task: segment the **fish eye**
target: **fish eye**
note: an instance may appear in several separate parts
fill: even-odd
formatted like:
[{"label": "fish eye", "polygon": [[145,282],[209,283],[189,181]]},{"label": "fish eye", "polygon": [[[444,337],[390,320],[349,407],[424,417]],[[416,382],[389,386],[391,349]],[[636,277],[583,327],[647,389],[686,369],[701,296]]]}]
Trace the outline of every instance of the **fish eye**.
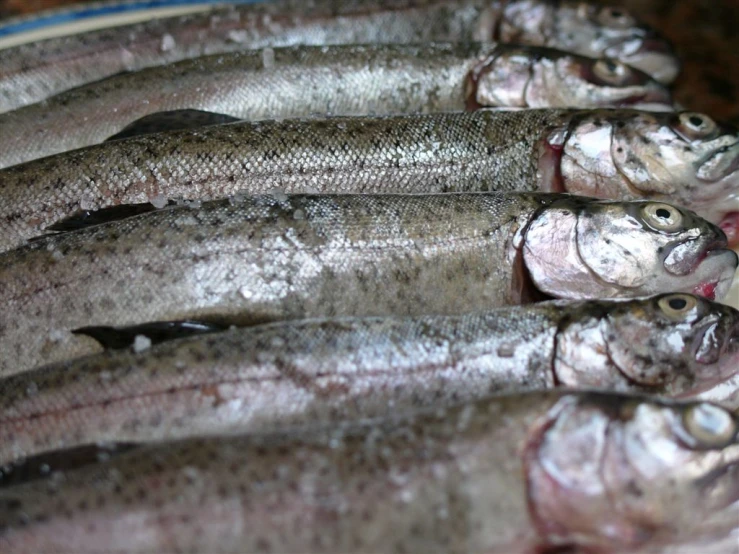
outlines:
[{"label": "fish eye", "polygon": [[625,64],[609,58],[604,58],[595,62],[593,66],[593,74],[599,79],[608,84],[617,85],[622,85],[633,75],[633,71]]},{"label": "fish eye", "polygon": [[678,230],[681,226],[683,222],[683,217],[680,211],[676,208],[668,204],[658,203],[648,203],[642,208],[642,212],[645,222],[654,229],[661,231],[672,232]]},{"label": "fish eye", "polygon": [[686,136],[689,140],[704,138],[708,137],[715,133],[718,127],[716,123],[711,118],[704,114],[693,112],[684,112],[679,115],[679,131]]},{"label": "fish eye", "polygon": [[697,301],[695,297],[687,294],[670,294],[659,299],[658,304],[659,307],[664,314],[671,319],[683,320],[685,315],[691,312],[696,307]]},{"label": "fish eye", "polygon": [[614,7],[604,7],[599,12],[597,16],[597,21],[604,26],[618,28],[624,28],[632,26],[636,24],[635,20],[628,12],[623,9]]},{"label": "fish eye", "polygon": [[682,423],[684,430],[688,434],[689,446],[697,448],[721,448],[730,444],[735,438],[737,434],[737,424],[730,412],[718,406],[707,403],[699,403],[689,407],[683,412]]}]

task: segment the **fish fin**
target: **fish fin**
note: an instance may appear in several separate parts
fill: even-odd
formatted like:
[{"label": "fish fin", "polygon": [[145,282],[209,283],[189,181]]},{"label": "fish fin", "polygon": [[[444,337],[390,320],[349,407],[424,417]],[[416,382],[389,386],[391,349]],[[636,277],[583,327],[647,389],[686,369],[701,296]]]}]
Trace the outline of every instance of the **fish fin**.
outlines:
[{"label": "fish fin", "polygon": [[192,109],[184,109],[153,113],[136,120],[131,123],[118,133],[108,138],[105,142],[146,135],[160,132],[186,130],[212,125],[216,125],[240,121],[240,119],[224,114]]},{"label": "fish fin", "polygon": [[89,444],[58,450],[43,452],[14,463],[12,471],[6,472],[0,472],[0,489],[21,484],[39,479],[46,479],[50,472],[64,472],[99,463],[110,458],[127,452],[139,446],[137,443],[121,442],[120,443],[98,444]]},{"label": "fish fin", "polygon": [[143,336],[149,339],[153,345],[171,340],[220,331],[227,329],[224,325],[191,320],[184,321],[170,321],[152,322],[128,327],[94,326],[82,327],[71,332],[75,334],[87,336],[95,340],[106,349],[123,349],[133,346],[137,336]]},{"label": "fish fin", "polygon": [[[71,215],[48,226],[45,230],[52,231],[73,231],[101,224],[124,219],[159,209],[155,206],[149,203],[141,203],[139,204],[124,204],[103,208],[96,210],[80,210]],[[167,205],[173,205],[176,203],[170,200]]]}]

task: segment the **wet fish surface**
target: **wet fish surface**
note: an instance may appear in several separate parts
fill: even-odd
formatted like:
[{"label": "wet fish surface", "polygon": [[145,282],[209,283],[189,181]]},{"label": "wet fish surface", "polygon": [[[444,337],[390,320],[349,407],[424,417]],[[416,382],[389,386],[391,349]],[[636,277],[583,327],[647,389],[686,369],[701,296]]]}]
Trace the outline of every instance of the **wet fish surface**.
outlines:
[{"label": "wet fish surface", "polygon": [[677,75],[677,60],[669,45],[651,29],[637,23],[626,11],[584,5],[577,2],[559,2],[528,0],[499,3],[486,0],[325,0],[312,1],[289,0],[252,5],[220,7],[205,13],[155,20],[15,46],[0,51],[0,111],[7,111],[42,100],[60,92],[116,74],[205,55],[275,46],[378,43],[469,42],[516,42],[556,48],[591,57],[609,56],[642,70],[664,82],[670,82]]},{"label": "wet fish surface", "polygon": [[126,326],[155,321],[188,319],[239,324],[321,316],[454,314],[528,302],[545,296],[573,299],[632,297],[670,291],[694,292],[709,298],[722,298],[731,283],[738,256],[726,247],[725,235],[716,227],[690,212],[661,202],[618,203],[557,194],[496,193],[417,195],[274,195],[237,197],[190,206],[175,206],[46,238],[0,255],[0,300],[6,309],[0,313],[0,350],[9,354],[0,359],[0,374],[17,373],[45,363],[69,359],[98,349],[91,339],[70,333],[79,327],[107,325]]},{"label": "wet fish surface", "polygon": [[[686,398],[711,390],[723,390],[723,385],[739,373],[739,311],[691,295],[671,294],[634,301],[549,302],[460,316],[427,316],[411,318],[337,318],[277,323],[175,339],[143,350],[129,349],[113,351],[8,377],[0,381],[0,466],[59,449],[128,441],[134,443],[217,434],[274,430],[302,425],[376,418],[397,411],[427,407],[443,407],[495,393],[567,387],[641,392]],[[136,328],[137,336],[148,336],[144,325]],[[168,330],[179,336],[174,322]],[[154,328],[162,336],[162,324]]]},{"label": "wet fish surface", "polygon": [[600,552],[651,551],[707,537],[720,541],[735,529],[739,495],[737,417],[713,404],[661,400],[643,396],[586,392],[542,392],[483,400],[447,409],[391,416],[385,421],[243,437],[212,437],[139,448],[92,467],[60,472],[0,490],[0,543],[5,551],[93,552],[120,544],[123,552],[182,551],[233,552],[546,552],[565,547]]},{"label": "wet fish surface", "polygon": [[673,102],[667,88],[638,71],[610,59],[595,60],[547,48],[488,44],[432,44],[424,45],[382,45],[284,48],[210,56],[120,75],[63,93],[47,100],[0,116],[0,168],[102,142],[134,121],[157,112],[190,109],[208,111],[246,120],[300,117],[316,114],[347,115],[375,115],[424,112],[431,113],[482,107],[650,107],[671,111]]},{"label": "wet fish surface", "polygon": [[653,198],[684,205],[723,227],[725,232],[739,240],[739,218],[731,218],[739,212],[739,133],[736,128],[718,124],[705,115],[692,113],[662,114],[625,110],[568,111],[564,110],[481,111],[475,112],[369,118],[341,118],[239,123],[117,141],[22,164],[0,172],[0,251],[15,247],[74,214],[122,204],[152,203],[162,206],[170,199],[212,199],[240,193],[258,194],[268,192],[399,193],[495,190],[561,191],[615,199]]}]

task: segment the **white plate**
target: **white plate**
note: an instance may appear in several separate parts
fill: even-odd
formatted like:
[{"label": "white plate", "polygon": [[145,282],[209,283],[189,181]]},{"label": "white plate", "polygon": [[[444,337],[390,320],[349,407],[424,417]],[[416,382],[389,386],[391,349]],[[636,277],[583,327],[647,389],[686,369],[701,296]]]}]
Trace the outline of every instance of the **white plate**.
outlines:
[{"label": "white plate", "polygon": [[260,0],[111,0],[70,6],[54,10],[50,10],[0,21],[0,49],[43,39],[69,35],[86,31],[134,23],[157,18],[174,16],[205,11],[224,4],[254,3]]}]

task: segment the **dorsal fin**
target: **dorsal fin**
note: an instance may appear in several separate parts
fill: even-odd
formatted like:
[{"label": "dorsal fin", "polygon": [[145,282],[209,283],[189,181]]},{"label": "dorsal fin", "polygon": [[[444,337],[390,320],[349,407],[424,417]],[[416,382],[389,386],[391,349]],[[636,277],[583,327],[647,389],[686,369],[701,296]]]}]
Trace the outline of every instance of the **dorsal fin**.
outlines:
[{"label": "dorsal fin", "polygon": [[237,122],[238,118],[223,114],[192,109],[183,109],[153,113],[136,120],[131,123],[118,133],[108,138],[105,142],[162,132],[192,129],[206,126]]},{"label": "dorsal fin", "polygon": [[132,326],[123,327],[101,326],[92,326],[80,328],[72,331],[73,333],[91,337],[107,349],[121,349],[128,348],[134,345],[137,336],[143,336],[150,340],[152,345],[175,339],[208,333],[218,332],[228,328],[223,325],[191,320],[183,321],[167,321],[153,322]]},{"label": "dorsal fin", "polygon": [[[124,204],[102,208],[98,210],[87,210],[79,211],[61,220],[54,223],[45,229],[49,231],[72,231],[110,222],[124,219],[141,214],[153,211],[159,208],[149,203],[142,203],[140,204]],[[176,203],[170,200],[167,205],[173,205]]]}]

